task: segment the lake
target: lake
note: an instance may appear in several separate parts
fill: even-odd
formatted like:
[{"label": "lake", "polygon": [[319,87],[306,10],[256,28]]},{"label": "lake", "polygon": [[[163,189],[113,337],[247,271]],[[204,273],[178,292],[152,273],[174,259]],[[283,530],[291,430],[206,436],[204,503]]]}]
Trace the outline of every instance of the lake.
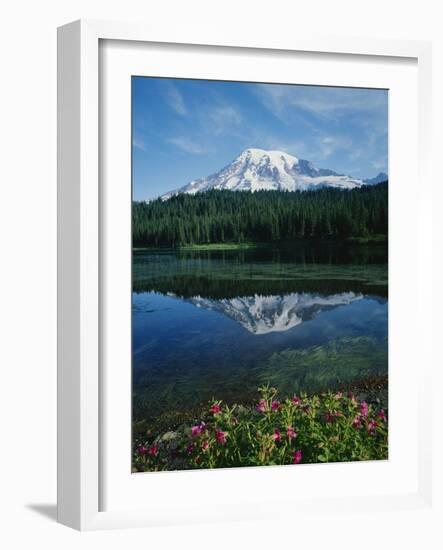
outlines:
[{"label": "lake", "polygon": [[387,252],[384,246],[343,245],[325,244],[233,250],[167,250],[133,251],[133,420],[147,419],[154,427],[163,428],[190,417],[212,397],[230,403],[249,403],[254,400],[259,386],[269,383],[278,388],[283,396],[304,391],[311,392],[345,387],[375,376],[386,377],[388,369],[388,287]]}]

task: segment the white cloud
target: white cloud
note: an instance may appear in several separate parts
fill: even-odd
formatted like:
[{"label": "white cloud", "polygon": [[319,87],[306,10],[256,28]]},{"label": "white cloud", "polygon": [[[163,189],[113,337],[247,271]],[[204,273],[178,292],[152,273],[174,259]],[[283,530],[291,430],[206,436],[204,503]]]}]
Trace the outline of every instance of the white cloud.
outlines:
[{"label": "white cloud", "polygon": [[205,124],[209,123],[207,130],[212,133],[219,135],[227,132],[241,125],[242,119],[240,112],[232,105],[218,105],[210,108],[204,113]]},{"label": "white cloud", "polygon": [[166,141],[174,145],[181,150],[188,153],[193,154],[203,154],[208,152],[208,149],[204,147],[198,143],[187,137],[183,136],[179,136],[177,137],[171,138]]},{"label": "white cloud", "polygon": [[273,137],[266,137],[263,142],[264,146],[267,148],[279,150],[295,155],[296,157],[308,160],[317,163],[329,158],[339,151],[343,151],[356,150],[352,143],[351,139],[345,136],[337,135],[329,135],[325,136],[311,136],[309,140],[302,141],[302,140],[283,141]]},{"label": "white cloud", "polygon": [[383,93],[364,89],[323,87],[319,86],[263,85],[257,87],[259,97],[265,107],[281,120],[286,121],[293,107],[323,118],[338,119],[344,114],[348,114],[380,110],[387,104]]},{"label": "white cloud", "polygon": [[320,139],[318,143],[318,157],[320,160],[329,158],[331,156],[335,153],[340,150],[351,150],[352,144],[352,140],[349,138],[341,136],[325,136]]},{"label": "white cloud", "polygon": [[172,83],[166,88],[166,92],[165,96],[166,100],[171,108],[178,114],[182,116],[187,116],[188,112],[184,99],[182,95]]},{"label": "white cloud", "polygon": [[143,151],[146,151],[146,147],[144,143],[140,138],[134,137],[132,141],[132,146]]},{"label": "white cloud", "polygon": [[379,158],[372,161],[371,164],[375,170],[381,171],[383,172],[387,172],[387,158],[388,157],[384,156]]}]

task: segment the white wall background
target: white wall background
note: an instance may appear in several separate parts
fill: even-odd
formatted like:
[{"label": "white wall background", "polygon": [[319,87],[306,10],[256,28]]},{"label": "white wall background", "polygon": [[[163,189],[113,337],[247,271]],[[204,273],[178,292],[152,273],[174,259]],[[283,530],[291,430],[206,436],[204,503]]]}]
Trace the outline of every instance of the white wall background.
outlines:
[{"label": "white wall background", "polygon": [[[415,1],[357,0],[273,0],[269,2],[238,0],[163,0],[159,2],[144,0],[39,0],[16,0],[2,5],[1,13],[0,158],[0,259],[0,315],[1,323],[0,356],[1,379],[0,390],[0,545],[6,548],[96,548],[98,544],[110,548],[234,548],[355,548],[361,550],[379,548],[442,548],[442,530],[436,522],[442,517],[441,501],[434,512],[403,512],[367,517],[357,512],[351,516],[312,517],[299,522],[296,516],[290,526],[275,522],[127,531],[79,534],[55,523],[56,469],[56,83],[56,27],[77,18],[132,20],[186,26],[190,32],[198,26],[231,29],[274,35],[296,35],[298,27],[331,34],[434,40],[434,69],[435,167],[439,164],[442,149],[443,45],[441,2],[430,0]],[[435,169],[439,191],[435,198],[435,211],[440,230],[443,178]],[[437,315],[443,305],[441,298],[436,295],[434,330],[437,337],[442,324]],[[441,254],[435,264],[435,282],[442,281]],[[443,233],[435,234],[436,246],[443,251]],[[437,402],[435,433],[441,436]],[[437,471],[437,482],[441,484],[441,476]],[[422,319],[431,327],[431,319]]]}]

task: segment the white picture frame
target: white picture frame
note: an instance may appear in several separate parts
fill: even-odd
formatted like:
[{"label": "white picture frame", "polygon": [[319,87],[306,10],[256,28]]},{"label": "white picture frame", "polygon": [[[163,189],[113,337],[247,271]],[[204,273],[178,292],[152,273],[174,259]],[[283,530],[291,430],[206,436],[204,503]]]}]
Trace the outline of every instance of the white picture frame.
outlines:
[{"label": "white picture frame", "polygon": [[[102,455],[107,397],[101,383],[104,368],[100,350],[103,304],[107,286],[101,284],[103,275],[103,233],[107,226],[101,220],[107,216],[100,174],[102,147],[100,129],[101,98],[99,88],[101,63],[100,46],[105,41],[117,41],[128,50],[139,43],[174,45],[175,49],[195,45],[209,60],[214,47],[222,48],[232,56],[255,52],[269,52],[283,59],[292,52],[370,60],[386,58],[393,64],[411,59],[416,66],[418,87],[417,116],[418,146],[416,152],[418,171],[417,199],[420,203],[417,238],[411,246],[413,255],[425,265],[433,250],[425,244],[425,236],[431,225],[432,184],[429,175],[429,157],[431,133],[431,47],[429,43],[304,35],[297,32],[296,38],[280,40],[260,38],[253,42],[239,37],[226,40],[221,36],[187,36],[185,30],[167,36],[149,27],[116,22],[78,21],[60,28],[58,35],[58,186],[58,281],[58,518],[60,523],[82,530],[239,519],[254,519],[285,514],[283,509],[268,510],[263,499],[252,491],[248,499],[240,497],[229,507],[187,506],[178,498],[174,505],[166,500],[153,506],[130,505],[127,498],[107,509],[103,508],[103,483],[109,483]],[[404,490],[340,495],[336,500],[314,490],[312,498],[287,496],[286,502],[305,510],[320,511],[332,505],[345,512],[357,505],[370,506],[380,509],[430,507],[432,494],[431,443],[431,403],[424,391],[432,375],[431,335],[422,330],[419,341],[427,350],[428,357],[417,376],[413,426],[417,428],[415,440],[417,455],[409,466],[418,474]],[[253,484],[264,469],[249,469],[249,471],[219,471],[210,479],[219,486],[243,483]],[[170,497],[178,483],[184,492],[190,478],[195,482],[196,471],[156,475],[156,487],[167,486]],[[414,298],[418,313],[426,314],[432,292],[423,269],[416,273],[417,294]],[[289,471],[282,468],[270,468],[267,476],[284,484]],[[350,468],[350,485],[358,479],[358,471],[351,465],[335,465],[335,476],[343,475],[344,468]],[[202,483],[197,492],[203,491],[208,479],[201,476]],[[154,478],[144,477],[144,485],[154,484]],[[323,481],[330,472],[324,468],[320,477]]]}]

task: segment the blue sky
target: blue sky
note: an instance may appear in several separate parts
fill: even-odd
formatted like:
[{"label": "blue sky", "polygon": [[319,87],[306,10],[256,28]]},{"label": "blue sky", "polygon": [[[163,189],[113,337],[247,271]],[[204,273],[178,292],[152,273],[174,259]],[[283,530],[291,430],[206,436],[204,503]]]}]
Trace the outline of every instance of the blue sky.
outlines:
[{"label": "blue sky", "polygon": [[363,179],[387,171],[388,155],[388,91],[382,90],[212,81],[141,77],[132,77],[133,169],[133,189],[135,201],[151,198],[186,184],[191,180],[211,174],[228,164],[245,148],[278,149],[310,161],[318,168],[327,168]]}]

